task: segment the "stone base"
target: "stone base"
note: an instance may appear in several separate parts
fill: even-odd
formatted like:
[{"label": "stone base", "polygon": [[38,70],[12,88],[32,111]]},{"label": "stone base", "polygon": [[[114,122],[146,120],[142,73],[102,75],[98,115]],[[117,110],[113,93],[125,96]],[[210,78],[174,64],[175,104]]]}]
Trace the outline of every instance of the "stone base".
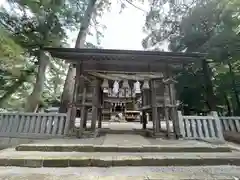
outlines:
[{"label": "stone base", "polygon": [[169,146],[154,145],[132,146],[128,146],[106,145],[88,145],[66,144],[57,144],[53,145],[49,144],[22,144],[24,145],[20,145],[15,148],[18,151],[32,151],[53,152],[104,152],[155,152],[181,152],[185,153],[190,152],[231,152],[232,148],[225,146],[205,147],[183,146],[173,146],[169,145]]},{"label": "stone base", "polygon": [[44,155],[35,158],[29,157],[0,157],[0,166],[9,166],[32,167],[85,167],[89,166],[100,167],[123,166],[202,166],[229,165],[233,165],[240,166],[240,158],[237,154],[234,158],[234,156],[230,156],[225,153],[221,155],[216,156],[207,154],[194,154],[182,155],[178,153],[169,155],[170,154],[154,155],[126,155],[122,156],[122,155],[118,156],[117,154],[113,155],[103,155],[99,154],[95,156],[88,155],[86,156],[82,155],[80,156],[72,155],[71,153],[67,156],[52,156],[54,157]]}]

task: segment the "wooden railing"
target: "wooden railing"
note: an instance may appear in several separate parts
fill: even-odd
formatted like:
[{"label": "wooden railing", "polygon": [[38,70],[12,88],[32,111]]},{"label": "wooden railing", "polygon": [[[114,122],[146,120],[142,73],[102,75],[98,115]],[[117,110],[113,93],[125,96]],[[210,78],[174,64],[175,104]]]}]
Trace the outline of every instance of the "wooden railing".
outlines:
[{"label": "wooden railing", "polygon": [[214,139],[224,140],[223,135],[221,124],[216,112],[212,112],[212,115],[206,116],[185,116],[179,111],[178,110],[178,114],[180,129],[181,134],[184,139],[196,139],[209,140]]},{"label": "wooden railing", "polygon": [[32,138],[37,138],[58,137],[62,137],[68,133],[68,126],[69,124],[67,118],[67,114],[53,113],[0,113],[0,137],[11,137]]},{"label": "wooden railing", "polygon": [[239,132],[240,132],[240,117],[236,117],[232,116],[233,117],[227,117],[223,116],[218,118],[220,119],[223,131]]}]

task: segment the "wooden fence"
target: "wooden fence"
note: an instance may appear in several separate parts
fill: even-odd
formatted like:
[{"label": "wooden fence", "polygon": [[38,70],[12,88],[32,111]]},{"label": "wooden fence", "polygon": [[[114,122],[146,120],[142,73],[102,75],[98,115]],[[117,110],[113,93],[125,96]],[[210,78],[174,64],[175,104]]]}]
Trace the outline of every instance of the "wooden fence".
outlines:
[{"label": "wooden fence", "polygon": [[240,132],[240,117],[233,117],[235,116],[230,117],[226,117],[222,116],[224,117],[219,117],[219,119],[220,119],[223,131],[230,132],[228,131],[233,132]]},{"label": "wooden fence", "polygon": [[180,129],[180,131],[184,139],[193,139],[212,140],[224,140],[223,135],[222,129],[219,117],[218,117],[216,112],[212,112],[212,115],[206,116],[185,116],[179,111],[178,110],[178,114]]},{"label": "wooden fence", "polygon": [[67,134],[68,128],[67,114],[53,113],[0,113],[0,137],[4,137],[37,138],[59,137],[62,137]]}]

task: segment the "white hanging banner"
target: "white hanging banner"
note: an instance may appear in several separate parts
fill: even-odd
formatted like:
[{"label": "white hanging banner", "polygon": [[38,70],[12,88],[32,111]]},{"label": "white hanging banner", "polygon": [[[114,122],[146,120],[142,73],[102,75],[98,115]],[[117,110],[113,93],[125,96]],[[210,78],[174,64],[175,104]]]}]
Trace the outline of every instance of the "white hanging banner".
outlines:
[{"label": "white hanging banner", "polygon": [[134,92],[137,94],[141,93],[140,85],[141,87],[141,85],[139,81],[138,81],[134,83]]},{"label": "white hanging banner", "polygon": [[113,85],[113,91],[114,95],[118,94],[119,90],[119,85],[118,81],[115,81]]}]

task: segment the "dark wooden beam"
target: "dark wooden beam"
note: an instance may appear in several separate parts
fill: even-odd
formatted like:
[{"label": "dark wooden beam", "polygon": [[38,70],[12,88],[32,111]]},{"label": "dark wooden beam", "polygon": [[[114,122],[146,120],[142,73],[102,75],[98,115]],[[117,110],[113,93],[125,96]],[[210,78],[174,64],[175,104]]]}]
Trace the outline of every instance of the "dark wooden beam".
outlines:
[{"label": "dark wooden beam", "polygon": [[66,54],[76,53],[81,54],[88,54],[95,55],[97,54],[104,55],[102,54],[107,55],[113,54],[118,56],[121,55],[129,55],[133,56],[138,55],[144,55],[163,56],[175,56],[188,57],[192,57],[199,58],[204,57],[207,55],[204,53],[197,53],[199,52],[193,53],[174,52],[150,51],[140,50],[125,50],[107,49],[100,49],[82,48],[58,48],[46,47],[42,49],[51,53],[57,53],[62,52]]},{"label": "dark wooden beam", "polygon": [[89,61],[89,60],[104,61],[104,60],[109,62],[114,61],[128,62],[135,63],[140,63],[138,62],[147,63],[155,63],[162,62],[171,63],[175,62],[178,63],[189,62],[193,62],[201,59],[195,58],[197,57],[171,56],[166,56],[146,55],[132,55],[122,54],[118,55],[114,54],[83,54],[75,53],[67,54],[63,52],[59,52],[55,53],[51,53],[52,56],[58,58],[63,59],[70,62]]},{"label": "dark wooden beam", "polygon": [[[86,72],[90,71],[107,72],[119,72],[125,73],[127,72],[132,73],[151,72],[157,72],[165,71],[165,66],[162,66],[162,64],[148,64],[150,65],[144,64],[134,64],[128,63],[126,64],[119,62],[115,64],[111,63],[111,64],[99,62],[95,61],[96,62],[90,61],[88,62],[84,62],[82,63],[83,69]],[[175,69],[176,68],[182,69],[181,65],[176,66],[174,65],[170,65],[170,66]]]}]

